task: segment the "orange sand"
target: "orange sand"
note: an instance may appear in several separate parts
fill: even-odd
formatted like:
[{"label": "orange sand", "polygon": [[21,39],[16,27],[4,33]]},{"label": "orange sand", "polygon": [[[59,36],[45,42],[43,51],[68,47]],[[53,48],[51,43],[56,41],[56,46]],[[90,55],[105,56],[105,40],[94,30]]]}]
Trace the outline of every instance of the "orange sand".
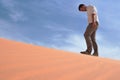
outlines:
[{"label": "orange sand", "polygon": [[120,61],[107,59],[84,55],[67,52],[63,51],[46,48],[38,46],[36,46],[19,42],[9,41],[11,40],[0,39],[0,80],[120,80]]}]

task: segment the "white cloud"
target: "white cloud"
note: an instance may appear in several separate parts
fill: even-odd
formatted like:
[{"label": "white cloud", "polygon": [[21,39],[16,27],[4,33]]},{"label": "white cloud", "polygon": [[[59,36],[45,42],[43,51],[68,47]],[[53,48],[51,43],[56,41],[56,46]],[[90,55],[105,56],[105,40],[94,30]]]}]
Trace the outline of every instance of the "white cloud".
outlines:
[{"label": "white cloud", "polygon": [[10,13],[9,14],[10,18],[14,21],[16,22],[17,21],[23,21],[27,19],[27,18],[24,14],[22,10],[18,9],[17,3],[18,4],[16,0],[2,0],[2,3],[4,7],[8,10],[9,10]]},{"label": "white cloud", "polygon": [[69,29],[65,27],[64,28],[65,24],[64,26],[59,24],[53,23],[51,23],[51,24],[43,26],[45,28],[55,31],[62,31],[73,32],[73,30],[71,29]]},{"label": "white cloud", "polygon": [[25,14],[24,16],[23,12],[20,12],[19,10],[19,12],[15,10],[13,11],[12,12],[9,16],[13,19],[13,21],[17,22],[18,21],[25,21],[26,19]]},{"label": "white cloud", "polygon": [[[84,36],[82,36],[79,34],[70,34],[65,38],[64,36],[64,38],[60,35],[59,35],[53,39],[55,41],[56,43],[54,44],[51,45],[52,48],[63,50],[68,51],[79,53],[81,51],[86,49],[86,44],[84,38]],[[104,38],[105,37],[99,34],[97,36],[97,40],[98,44],[100,57],[104,57],[114,59],[120,59],[119,50],[120,50],[119,46],[113,46],[113,44],[108,42],[110,41],[109,40],[105,40]],[[59,43],[61,44],[63,45],[59,45],[55,44],[57,43]],[[61,43],[64,42],[64,44]]]},{"label": "white cloud", "polygon": [[111,43],[111,46],[109,46],[106,44],[102,44],[100,45],[99,46],[100,51],[99,49],[99,51],[101,56],[103,57],[115,59],[119,59],[120,61],[120,56],[119,52],[120,48],[119,46],[113,46]]},{"label": "white cloud", "polygon": [[[61,36],[56,38],[55,36],[53,39],[56,43],[61,43],[62,45],[53,44],[52,47],[55,48],[67,51],[77,52],[78,53],[82,50],[84,50],[85,46],[85,44],[84,37],[80,36],[80,34],[72,34],[68,35],[65,39],[65,36],[64,38]],[[62,44],[63,41],[64,44]]]},{"label": "white cloud", "polygon": [[0,18],[0,26],[1,24],[0,29],[0,37],[3,38],[12,39],[13,41],[13,39],[17,41],[26,42],[31,42],[31,40],[27,37],[26,37],[20,33],[20,31],[15,24],[12,24],[4,20],[1,20]]}]

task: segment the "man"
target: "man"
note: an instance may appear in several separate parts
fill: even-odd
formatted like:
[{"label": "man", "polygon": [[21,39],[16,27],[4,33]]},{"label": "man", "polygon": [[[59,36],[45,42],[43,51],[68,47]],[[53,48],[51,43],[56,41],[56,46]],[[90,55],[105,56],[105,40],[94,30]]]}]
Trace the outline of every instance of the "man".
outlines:
[{"label": "man", "polygon": [[98,47],[96,41],[96,33],[98,26],[99,21],[97,13],[97,11],[96,7],[91,5],[87,6],[84,4],[80,4],[79,7],[79,11],[86,12],[87,12],[88,20],[88,25],[86,30],[84,34],[84,35],[86,42],[87,47],[86,51],[79,52],[83,54],[91,55],[92,49],[93,47],[94,51],[93,55],[95,56],[98,56]]}]

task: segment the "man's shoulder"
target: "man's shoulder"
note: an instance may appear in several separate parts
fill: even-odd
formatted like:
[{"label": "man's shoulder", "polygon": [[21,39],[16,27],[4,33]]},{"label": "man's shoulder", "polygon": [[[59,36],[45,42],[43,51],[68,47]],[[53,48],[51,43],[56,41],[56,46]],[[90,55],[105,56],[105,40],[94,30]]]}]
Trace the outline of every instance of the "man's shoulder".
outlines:
[{"label": "man's shoulder", "polygon": [[92,5],[88,5],[87,7],[90,8],[94,8],[96,6]]}]

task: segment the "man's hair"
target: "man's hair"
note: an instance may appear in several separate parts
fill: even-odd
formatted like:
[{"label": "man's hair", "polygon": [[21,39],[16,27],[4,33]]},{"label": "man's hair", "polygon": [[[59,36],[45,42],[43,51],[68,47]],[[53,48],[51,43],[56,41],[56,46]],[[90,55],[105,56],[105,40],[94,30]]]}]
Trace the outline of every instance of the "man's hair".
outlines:
[{"label": "man's hair", "polygon": [[85,4],[80,4],[78,8],[80,10],[81,7],[85,6]]}]

